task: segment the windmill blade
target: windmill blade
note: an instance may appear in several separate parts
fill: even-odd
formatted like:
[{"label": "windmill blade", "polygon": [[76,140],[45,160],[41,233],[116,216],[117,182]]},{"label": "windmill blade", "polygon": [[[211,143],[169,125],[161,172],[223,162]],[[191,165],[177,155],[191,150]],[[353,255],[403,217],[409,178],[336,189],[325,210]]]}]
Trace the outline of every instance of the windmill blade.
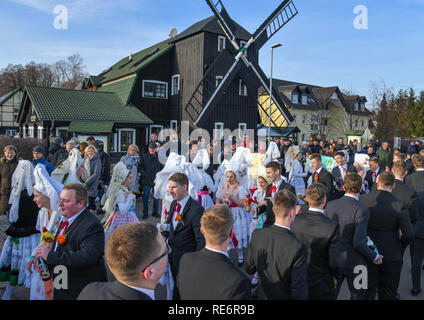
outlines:
[{"label": "windmill blade", "polygon": [[264,22],[257,30],[253,35],[253,38],[255,43],[259,49],[276,33],[294,17],[298,14],[298,12],[292,0],[284,0],[277,8]]},{"label": "windmill blade", "polygon": [[250,66],[265,90],[269,95],[277,108],[274,112],[278,110],[286,120],[288,125],[289,124],[294,121],[294,119],[288,110],[279,93],[275,88],[273,85],[272,91],[269,87],[269,80],[264,73],[260,67],[255,63],[250,63]]},{"label": "windmill blade", "polygon": [[227,89],[239,71],[241,67],[241,61],[237,58],[228,70],[224,77],[205,104],[194,123],[198,125],[200,120],[204,117],[211,113],[214,105],[218,104],[218,97],[222,97],[221,93]]}]

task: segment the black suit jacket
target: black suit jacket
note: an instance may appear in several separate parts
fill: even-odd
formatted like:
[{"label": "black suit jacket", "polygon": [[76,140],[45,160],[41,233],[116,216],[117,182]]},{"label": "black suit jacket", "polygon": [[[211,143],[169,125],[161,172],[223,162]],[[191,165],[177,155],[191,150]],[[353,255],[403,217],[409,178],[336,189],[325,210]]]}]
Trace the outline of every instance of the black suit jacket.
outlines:
[{"label": "black suit jacket", "polygon": [[292,231],[296,238],[304,243],[308,249],[308,284],[309,296],[311,300],[320,300],[335,299],[335,288],[333,276],[337,279],[338,275],[335,270],[335,266],[330,265],[330,260],[334,255],[334,251],[339,238],[339,231],[337,223],[330,219],[320,212],[314,212],[309,210],[307,214],[298,214],[295,219],[292,225]]},{"label": "black suit jacket", "polygon": [[171,203],[169,216],[167,221],[170,225],[170,229],[169,234],[164,234],[168,239],[168,243],[172,250],[169,256],[169,262],[174,279],[176,279],[178,272],[178,268],[181,256],[188,252],[200,251],[205,245],[205,240],[203,236],[200,232],[200,221],[204,211],[204,208],[196,201],[189,197],[181,215],[183,222],[179,222],[175,230],[174,229],[172,220],[173,216],[172,214],[177,203],[176,199]]},{"label": "black suit jacket", "polygon": [[139,291],[129,287],[122,283],[117,280],[113,282],[98,282],[92,283],[86,286],[82,291],[78,297],[78,300],[152,300],[149,296]]},{"label": "black suit jacket", "polygon": [[417,192],[423,190],[424,190],[424,171],[416,171],[416,172],[412,174],[405,177],[405,183],[410,187]]},{"label": "black suit jacket", "polygon": [[363,206],[354,198],[347,196],[343,196],[342,198],[328,202],[326,208],[327,217],[333,220],[339,225],[340,239],[335,245],[335,249],[332,253],[333,264],[336,268],[353,270],[358,265],[366,265],[366,260],[374,260],[376,257],[376,253],[367,246],[367,230],[369,218],[369,210]]},{"label": "black suit jacket", "polygon": [[382,190],[377,190],[373,192],[360,197],[360,203],[369,209],[370,213],[370,218],[368,224],[368,234],[375,244],[380,254],[384,256],[383,261],[401,261],[401,253],[400,230],[406,241],[410,241],[413,237],[413,230],[411,225],[407,208],[405,204],[399,200],[390,192]]},{"label": "black suit jacket", "polygon": [[417,215],[416,200],[416,192],[405,184],[402,180],[395,179],[395,187],[393,190],[392,194],[397,198],[403,202],[407,206],[409,213],[411,224],[414,225],[416,220]]},{"label": "black suit jacket", "polygon": [[415,237],[420,239],[424,239],[424,190],[417,192],[416,197],[417,217],[415,225]]},{"label": "black suit jacket", "polygon": [[[339,185],[343,186],[343,181],[339,166],[337,166],[332,169],[332,174],[333,178],[336,183],[337,184],[341,184]],[[336,188],[334,191],[333,198],[334,199],[332,200],[341,198],[344,194],[346,192],[342,191],[338,191]],[[347,172],[351,173],[355,173],[357,172],[355,167],[353,165],[347,164]]]},{"label": "black suit jacket", "polygon": [[[92,214],[88,209],[85,209],[68,228],[66,232],[66,243],[63,245],[58,245],[55,251],[51,250],[48,255],[47,259],[47,263],[54,277],[59,276],[64,277],[64,273],[55,274],[53,271],[56,266],[65,266],[67,271],[68,279],[68,289],[58,289],[54,288],[53,295],[54,300],[76,300],[82,289],[88,284],[92,282],[103,282],[107,280],[104,259],[104,249],[105,241],[104,230],[99,219]],[[57,233],[52,247],[55,248]]]},{"label": "black suit jacket", "polygon": [[[259,207],[259,214],[261,214],[267,211],[267,215],[266,220],[264,224],[264,227],[268,227],[274,224],[275,220],[275,216],[273,210],[273,206],[272,201],[268,200],[266,200],[268,205]],[[291,191],[295,196],[296,194],[295,188],[291,185],[282,180],[279,188],[278,191],[282,190],[286,190]],[[272,187],[273,184],[271,184],[267,186],[266,193],[266,197],[271,197],[271,193],[269,191]]]},{"label": "black suit jacket", "polygon": [[[368,185],[368,188],[371,192],[373,189],[373,185],[374,187],[375,182],[373,182],[372,174],[371,170],[366,171],[365,180],[366,181]],[[378,173],[377,171],[377,176],[384,171],[380,168],[379,169]]]},{"label": "black suit jacket", "polygon": [[415,172],[415,168],[413,164],[412,158],[407,158],[405,161],[406,165],[407,175],[410,175],[414,173]]},{"label": "black suit jacket", "polygon": [[181,257],[177,279],[177,286],[182,300],[246,300],[251,298],[251,286],[249,278],[235,266],[231,262],[229,258],[220,253],[204,248],[200,251],[185,254]]},{"label": "black suit jacket", "polygon": [[[316,182],[319,182],[326,186],[327,190],[326,195],[327,201],[331,201],[333,198],[333,193],[334,188],[333,181],[334,180],[332,174],[327,171],[326,169],[322,168],[318,175],[318,181]],[[310,173],[308,176],[308,180],[310,176],[312,176],[314,175]],[[312,181],[313,183],[316,181]]]},{"label": "black suit jacket", "polygon": [[249,247],[248,256],[246,262],[246,272],[250,274],[258,272],[259,281],[258,294],[258,299],[281,300],[308,300],[307,267],[307,251],[306,247],[303,243],[296,239],[292,232],[284,228],[272,224],[269,228],[257,229],[252,233],[252,238]]}]

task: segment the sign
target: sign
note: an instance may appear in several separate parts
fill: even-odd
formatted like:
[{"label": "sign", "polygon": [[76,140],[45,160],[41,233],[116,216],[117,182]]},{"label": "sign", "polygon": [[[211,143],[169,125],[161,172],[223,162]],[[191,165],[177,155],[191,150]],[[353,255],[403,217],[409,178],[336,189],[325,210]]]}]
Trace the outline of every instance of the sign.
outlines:
[{"label": "sign", "polygon": [[395,137],[394,140],[394,148],[399,148],[400,150],[401,146],[401,138],[399,137]]}]

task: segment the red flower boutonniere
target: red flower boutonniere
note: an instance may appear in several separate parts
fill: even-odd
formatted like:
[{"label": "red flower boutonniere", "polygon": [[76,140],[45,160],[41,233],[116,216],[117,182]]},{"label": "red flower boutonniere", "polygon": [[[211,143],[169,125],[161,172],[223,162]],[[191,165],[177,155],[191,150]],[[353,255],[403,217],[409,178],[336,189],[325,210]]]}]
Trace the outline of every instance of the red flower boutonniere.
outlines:
[{"label": "red flower boutonniere", "polygon": [[318,175],[315,175],[314,177],[314,181],[317,182],[318,182]]},{"label": "red flower boutonniere", "polygon": [[180,213],[177,213],[176,218],[175,216],[175,221],[178,221],[178,223],[184,224],[183,219],[182,221],[182,217]]},{"label": "red flower boutonniere", "polygon": [[346,174],[349,175],[352,173],[348,171],[347,172]]},{"label": "red flower boutonniere", "polygon": [[67,234],[65,233],[66,234],[58,235],[57,237],[57,241],[58,245],[63,246],[65,243],[66,245],[67,239]]}]

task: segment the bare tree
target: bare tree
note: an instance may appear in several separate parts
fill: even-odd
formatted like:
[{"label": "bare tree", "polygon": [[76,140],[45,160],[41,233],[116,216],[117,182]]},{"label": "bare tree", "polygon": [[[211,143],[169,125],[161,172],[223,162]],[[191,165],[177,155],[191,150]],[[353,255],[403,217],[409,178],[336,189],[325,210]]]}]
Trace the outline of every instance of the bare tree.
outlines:
[{"label": "bare tree", "polygon": [[53,67],[55,78],[55,86],[63,88],[73,89],[77,89],[81,87],[83,81],[86,74],[84,71],[85,67],[83,63],[83,58],[79,54],[75,54],[70,56],[65,60],[61,60],[55,63]]}]

